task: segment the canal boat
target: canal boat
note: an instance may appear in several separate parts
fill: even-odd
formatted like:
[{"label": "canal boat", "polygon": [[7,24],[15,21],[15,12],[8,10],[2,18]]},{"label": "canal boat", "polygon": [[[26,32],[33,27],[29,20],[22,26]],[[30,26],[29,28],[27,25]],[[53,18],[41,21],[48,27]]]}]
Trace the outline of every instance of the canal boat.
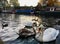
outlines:
[{"label": "canal boat", "polygon": [[26,9],[22,10],[19,9],[19,10],[14,11],[17,13],[33,13],[34,11],[30,9]]}]

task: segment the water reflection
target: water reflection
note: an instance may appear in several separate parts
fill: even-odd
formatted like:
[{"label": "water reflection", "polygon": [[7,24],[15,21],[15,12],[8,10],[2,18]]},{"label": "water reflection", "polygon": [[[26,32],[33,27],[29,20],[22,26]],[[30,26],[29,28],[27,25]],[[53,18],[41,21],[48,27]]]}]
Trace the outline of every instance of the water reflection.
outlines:
[{"label": "water reflection", "polygon": [[[24,22],[32,21],[32,19],[39,19],[40,23],[41,22],[41,18],[38,17],[33,15],[34,16],[30,15],[32,16],[28,15],[24,15],[14,14],[2,14],[2,19],[1,17],[2,21],[2,22],[6,22],[13,23],[13,22],[17,25],[22,24],[24,24]],[[18,24],[16,24],[16,23],[17,23]]]},{"label": "water reflection", "polygon": [[[16,15],[16,14],[2,14],[2,22],[4,22],[7,23],[7,21],[10,27],[12,27],[12,28],[14,27],[14,28],[17,28],[17,27],[19,24],[24,24],[25,22],[27,22],[27,21],[31,21],[32,19],[39,18],[35,16],[29,16],[29,15],[18,15],[18,14]],[[38,44],[38,42],[36,40],[34,40],[34,38],[28,38],[28,39],[21,40],[21,39],[16,39],[15,41],[8,41],[8,42],[4,42],[5,44]],[[3,23],[2,24],[3,24]]]},{"label": "water reflection", "polygon": [[[38,17],[40,21],[41,23],[41,21],[40,17],[35,16],[25,15],[13,14],[1,14],[0,19],[1,24],[0,24],[2,27],[3,22],[7,23],[7,21],[10,27],[18,28],[16,27],[20,25],[20,24],[24,24],[24,22],[31,21],[33,19],[37,19]],[[37,41],[33,38],[32,37],[27,39],[21,40],[22,39],[17,39],[14,41],[3,42],[6,44],[55,44],[55,41],[47,43],[42,43]]]}]

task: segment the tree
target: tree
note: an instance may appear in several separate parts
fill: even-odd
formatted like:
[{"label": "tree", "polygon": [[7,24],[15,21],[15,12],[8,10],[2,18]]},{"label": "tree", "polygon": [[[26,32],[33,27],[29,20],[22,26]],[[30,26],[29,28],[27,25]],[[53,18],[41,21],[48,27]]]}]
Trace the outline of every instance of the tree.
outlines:
[{"label": "tree", "polygon": [[13,7],[18,7],[19,5],[18,0],[10,0],[11,5],[15,6]]},{"label": "tree", "polygon": [[55,0],[48,0],[48,1],[47,5],[50,6],[54,6]]}]

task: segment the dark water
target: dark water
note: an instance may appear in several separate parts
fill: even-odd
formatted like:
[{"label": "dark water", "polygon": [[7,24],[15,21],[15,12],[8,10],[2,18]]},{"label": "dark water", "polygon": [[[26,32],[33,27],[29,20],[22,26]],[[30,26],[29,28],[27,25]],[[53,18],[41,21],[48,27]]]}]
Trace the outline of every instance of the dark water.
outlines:
[{"label": "dark water", "polygon": [[[2,20],[10,21],[14,21],[15,22],[16,20],[17,24],[14,25],[17,25],[30,20],[33,18],[38,18],[36,16],[32,16],[34,17],[27,15],[29,16],[25,15],[21,15],[11,14],[4,14],[0,16],[0,18],[4,19]],[[17,39],[13,41],[4,42],[4,44],[60,44],[60,32],[59,34],[59,35],[56,40],[51,42],[45,43],[40,42],[36,41],[33,37],[25,39],[21,40],[23,39]],[[60,27],[56,25],[54,27],[58,29],[60,31]],[[45,19],[45,18],[44,17],[44,19]]]}]

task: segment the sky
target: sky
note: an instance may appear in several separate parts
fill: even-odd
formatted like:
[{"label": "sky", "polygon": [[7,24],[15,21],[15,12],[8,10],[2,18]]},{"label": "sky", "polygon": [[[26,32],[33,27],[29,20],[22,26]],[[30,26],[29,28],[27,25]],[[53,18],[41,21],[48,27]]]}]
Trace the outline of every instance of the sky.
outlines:
[{"label": "sky", "polygon": [[[38,4],[39,0],[18,0],[18,1],[21,7],[22,6],[36,6]],[[8,0],[8,4],[9,2],[11,0]]]},{"label": "sky", "polygon": [[36,6],[38,4],[38,0],[18,0],[18,1],[20,4],[20,6]]},{"label": "sky", "polygon": [[[22,6],[37,6],[37,5],[40,0],[18,0],[18,1],[21,7]],[[60,2],[60,0],[57,1]],[[9,0],[8,1],[9,3]]]}]

